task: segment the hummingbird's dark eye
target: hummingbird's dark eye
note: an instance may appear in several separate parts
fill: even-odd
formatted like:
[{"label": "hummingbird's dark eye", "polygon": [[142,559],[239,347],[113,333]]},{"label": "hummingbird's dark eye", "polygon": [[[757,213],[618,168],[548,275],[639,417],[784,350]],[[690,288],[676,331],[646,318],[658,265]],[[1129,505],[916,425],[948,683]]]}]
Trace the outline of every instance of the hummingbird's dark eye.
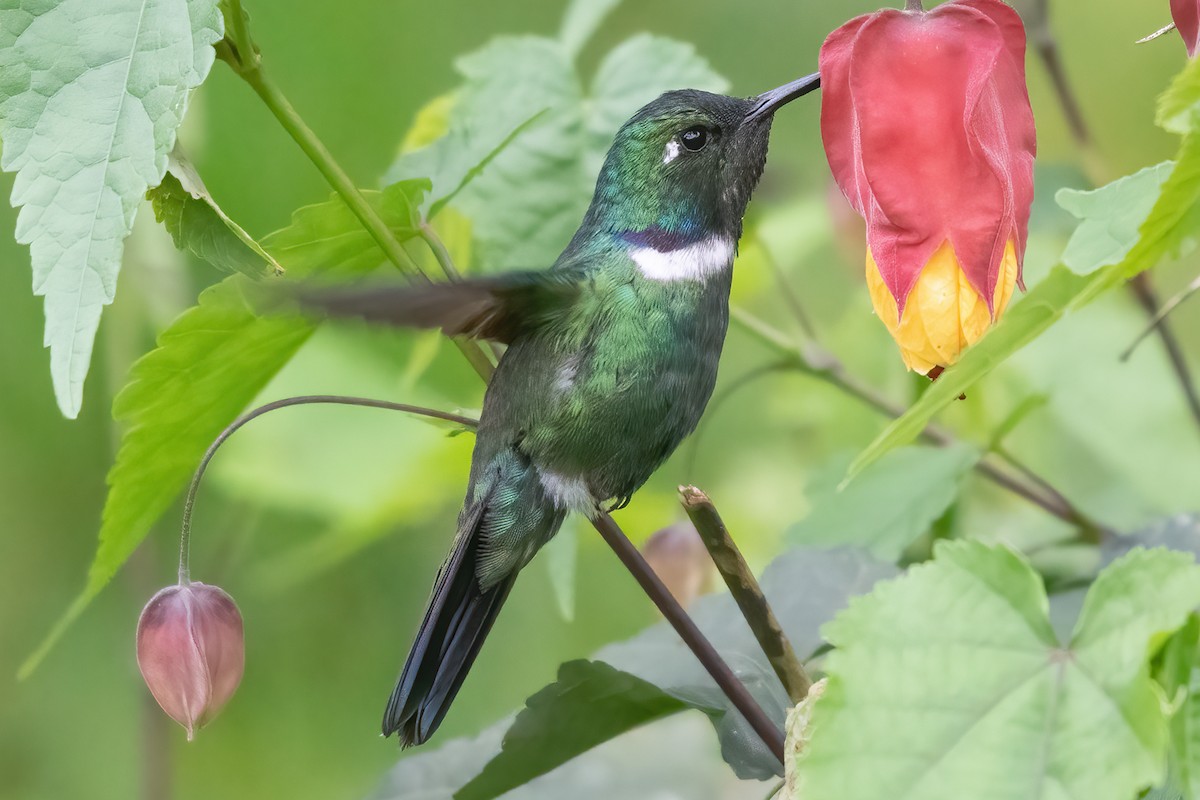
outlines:
[{"label": "hummingbird's dark eye", "polygon": [[704,148],[708,141],[709,137],[709,133],[707,129],[702,127],[694,127],[686,130],[681,133],[679,138],[685,149],[694,152],[699,151]]}]

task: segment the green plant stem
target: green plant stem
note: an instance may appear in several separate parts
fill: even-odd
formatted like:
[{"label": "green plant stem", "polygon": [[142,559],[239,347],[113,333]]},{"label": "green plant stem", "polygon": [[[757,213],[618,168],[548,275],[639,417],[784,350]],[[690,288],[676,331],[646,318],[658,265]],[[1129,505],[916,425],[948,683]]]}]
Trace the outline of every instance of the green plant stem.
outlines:
[{"label": "green plant stem", "polygon": [[[402,272],[412,277],[423,276],[422,271],[375,210],[364,198],[345,171],[284,95],[265,73],[260,52],[250,35],[240,0],[226,0],[228,12],[226,18],[228,28],[226,38],[218,48],[218,54],[250,86],[379,246],[387,259]],[[475,370],[485,381],[489,380],[495,367],[475,341],[453,338],[453,342]]]},{"label": "green plant stem", "polygon": [[759,644],[793,704],[799,704],[807,695],[812,683],[753,574],[711,500],[704,492],[693,486],[680,486],[679,491],[681,502],[728,588]]},{"label": "green plant stem", "polygon": [[[812,344],[804,350],[792,343],[782,334],[761,320],[738,308],[732,308],[730,320],[789,360],[791,367],[820,380],[855,398],[885,415],[894,418],[901,416],[905,410],[885,398],[872,388],[863,384],[847,374],[841,362],[829,352]],[[1056,489],[1050,496],[1028,486],[985,459],[978,461],[974,469],[989,480],[1079,528],[1081,539],[1096,543],[1111,532],[1079,511]],[[922,432],[923,438],[941,446],[953,444],[958,440],[948,432],[931,425]],[[1039,478],[1039,485],[1050,485]],[[1021,471],[1033,474],[1026,466]]]},{"label": "green plant stem", "polygon": [[457,269],[447,248],[432,226],[428,221],[423,221],[419,228],[419,235],[431,251],[447,279],[453,281],[461,280],[461,275]]},{"label": "green plant stem", "polygon": [[309,395],[286,398],[265,404],[241,415],[226,427],[209,446],[202,458],[194,474],[185,499],[181,528],[178,576],[180,584],[187,584],[190,579],[190,551],[191,523],[196,496],[203,477],[209,464],[222,444],[236,431],[259,416],[281,408],[299,405],[318,404],[335,404],[395,410],[447,421],[473,429],[478,421],[473,418],[423,407],[368,398],[337,395]]},{"label": "green plant stem", "polygon": [[[419,235],[434,256],[446,278],[451,281],[460,281],[462,277],[455,264],[447,248],[431,224],[426,220],[421,223],[419,230]],[[487,344],[493,358],[497,363],[503,351],[499,343],[491,342]]]}]

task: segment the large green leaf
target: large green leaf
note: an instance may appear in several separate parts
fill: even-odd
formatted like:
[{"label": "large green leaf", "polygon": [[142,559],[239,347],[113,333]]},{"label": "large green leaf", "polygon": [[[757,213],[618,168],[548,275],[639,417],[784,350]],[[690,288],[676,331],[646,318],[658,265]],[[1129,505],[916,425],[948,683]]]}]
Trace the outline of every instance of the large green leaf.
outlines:
[{"label": "large green leaf", "polygon": [[[959,445],[947,448],[927,447],[903,448],[890,453],[842,490],[837,491],[837,479],[830,480],[813,500],[813,511],[787,532],[792,543],[804,546],[844,546],[863,547],[879,558],[892,561],[900,557],[905,548],[928,529],[954,501],[962,478],[979,459],[979,452],[969,446]],[[837,478],[845,472],[839,468]]]},{"label": "large green leaf", "polygon": [[[689,800],[729,800],[747,797],[745,784],[733,777],[717,753],[710,726],[700,714],[678,714],[638,727],[503,795],[506,800],[608,800],[619,798],[685,798]],[[371,796],[372,800],[449,800],[470,775],[477,774],[486,762],[500,751],[501,738],[511,721],[504,721],[473,737],[453,740],[439,746],[426,746],[403,757]],[[766,790],[755,785],[749,798],[760,800]]]},{"label": "large green leaf", "polygon": [[638,726],[685,709],[686,704],[653,685],[601,662],[581,660],[565,663],[560,667],[557,680],[531,697],[504,736],[501,752],[489,762],[479,774],[454,794],[455,800],[491,800],[556,768],[577,755]]},{"label": "large green leaf", "polygon": [[[480,248],[479,261],[486,266],[544,267],[554,261],[583,217],[602,158],[618,126],[640,106],[667,89],[690,87],[722,91],[726,84],[689,45],[641,34],[616,47],[601,63],[587,90],[568,46],[555,39],[530,36],[496,38],[480,50],[459,59],[456,66],[465,79],[450,108],[447,134],[426,147],[402,155],[389,172],[390,178],[429,174],[434,182],[431,197],[435,205],[461,187],[452,204],[471,218]],[[464,187],[463,183],[472,169],[486,161],[486,168]],[[582,19],[570,23],[563,35],[574,38],[576,25],[586,28]],[[528,125],[501,150],[496,147],[523,125]]]},{"label": "large green leaf", "polygon": [[[114,465],[108,476],[109,490],[103,513],[99,545],[84,589],[21,669],[21,676],[29,674],[67,628],[103,588],[180,493],[209,443],[251,402],[313,332],[310,321],[291,317],[258,317],[243,292],[249,282],[238,276],[206,289],[198,302],[160,335],[157,347],[134,364],[131,380],[114,401],[114,417],[126,426]],[[339,198],[300,209],[294,215],[291,225],[264,238],[263,245],[295,278],[317,273],[356,274],[371,270],[384,261],[382,252]],[[416,208],[428,184],[422,180],[400,183],[383,192],[364,193],[400,240],[415,236]]]},{"label": "large green leaf", "polygon": [[1167,718],[1160,692],[1149,674],[1148,658],[1163,636],[1180,627],[1200,601],[1200,570],[1190,555],[1162,550],[1136,550],[1104,570],[1091,588],[1068,644],[1061,644],[1049,626],[1046,594],[1036,573],[1012,551],[963,541],[939,543],[934,560],[858,599],[824,631],[835,648],[825,664],[830,683],[813,716],[814,737],[799,766],[803,797],[836,797],[842,800],[976,798],[1024,800],[1030,797],[1126,800],[1162,780],[1167,746]]},{"label": "large green leaf", "polygon": [[221,39],[223,27],[216,0],[38,0],[0,8],[0,132],[4,144],[0,167],[16,174],[11,201],[21,207],[16,230],[17,241],[30,245],[35,294],[45,297],[45,345],[51,349],[51,370],[58,406],[67,417],[76,417],[102,307],[113,301],[125,238],[132,229],[135,213],[147,189],[161,181],[190,92],[205,79],[216,55],[211,44]]},{"label": "large green leaf", "polygon": [[[592,657],[648,682],[712,718],[720,740],[723,756],[741,778],[765,779],[780,774],[778,763],[668,624],[662,622],[630,640],[601,649]],[[896,574],[895,566],[875,560],[862,551],[796,549],[782,555],[765,570],[760,583],[786,635],[802,658],[822,645],[819,627],[845,606],[851,597],[869,590],[876,581]],[[736,605],[726,593],[702,598],[688,611],[763,708],[781,725],[791,703]]]},{"label": "large green leaf", "polygon": [[169,156],[168,171],[159,185],[147,193],[158,221],[163,224],[178,248],[189,252],[225,272],[246,274],[252,277],[261,277],[269,273],[282,273],[282,268],[252,237],[224,212],[212,197],[194,167],[176,147]]},{"label": "large green leaf", "polygon": [[559,37],[563,47],[570,56],[574,57],[592,36],[607,16],[620,4],[621,0],[571,0],[564,14],[560,30]]}]

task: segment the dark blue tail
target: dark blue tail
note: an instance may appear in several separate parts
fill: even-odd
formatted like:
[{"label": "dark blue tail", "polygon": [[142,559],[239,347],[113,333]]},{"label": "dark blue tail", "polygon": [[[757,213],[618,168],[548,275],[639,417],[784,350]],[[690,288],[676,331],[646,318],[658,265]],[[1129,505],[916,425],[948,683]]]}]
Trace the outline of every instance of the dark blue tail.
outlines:
[{"label": "dark blue tail", "polygon": [[424,743],[437,728],[462,684],[513,585],[521,568],[558,530],[564,515],[546,497],[536,470],[522,454],[511,449],[493,459],[481,476],[486,485],[461,513],[453,551],[438,573],[429,605],[399,679],[387,705],[382,728],[386,737],[397,731],[404,747]]}]

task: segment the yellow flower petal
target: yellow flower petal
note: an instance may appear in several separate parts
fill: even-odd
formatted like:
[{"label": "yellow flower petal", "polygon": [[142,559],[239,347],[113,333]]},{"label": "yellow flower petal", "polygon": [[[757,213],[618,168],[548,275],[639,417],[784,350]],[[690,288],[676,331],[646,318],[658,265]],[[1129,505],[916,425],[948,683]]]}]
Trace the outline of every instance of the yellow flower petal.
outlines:
[{"label": "yellow flower petal", "polygon": [[933,255],[922,270],[908,298],[903,319],[898,318],[897,303],[884,282],[871,252],[866,254],[866,279],[873,306],[900,348],[902,358],[909,369],[925,375],[936,366],[948,366],[956,362],[964,349],[980,339],[1005,310],[1014,290],[1017,274],[1017,261],[1014,243],[1010,241],[1006,246],[993,299],[995,315],[990,314],[986,302],[970,285],[948,240]]}]

